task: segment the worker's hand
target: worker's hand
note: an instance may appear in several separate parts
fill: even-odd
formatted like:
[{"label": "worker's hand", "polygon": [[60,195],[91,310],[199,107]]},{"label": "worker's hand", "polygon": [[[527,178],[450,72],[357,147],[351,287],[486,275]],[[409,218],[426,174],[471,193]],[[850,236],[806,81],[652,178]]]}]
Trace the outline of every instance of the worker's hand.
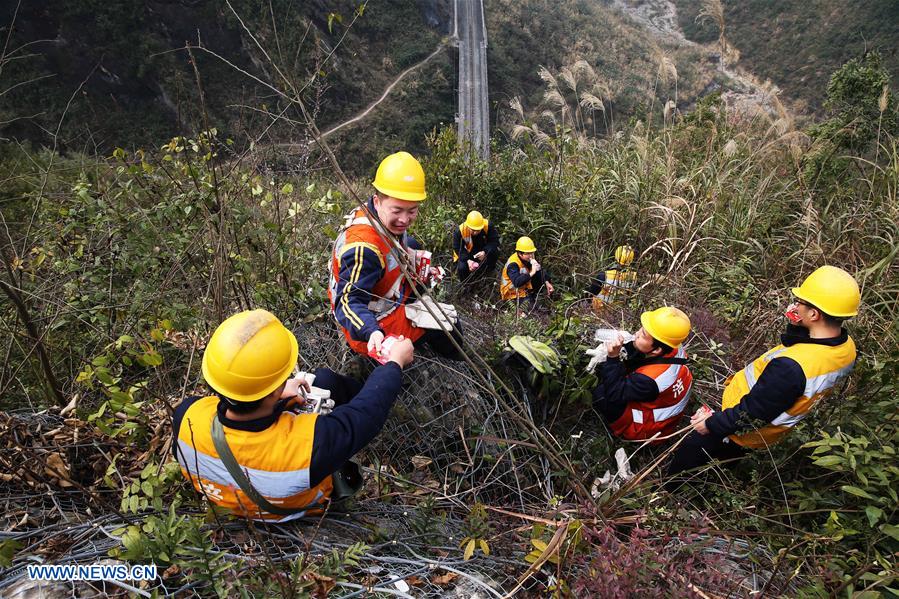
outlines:
[{"label": "worker's hand", "polygon": [[532,276],[541,270],[541,265],[536,261],[538,260],[534,259],[532,261],[531,268],[530,272]]},{"label": "worker's hand", "polygon": [[404,368],[414,360],[414,347],[412,342],[407,338],[400,336],[398,340],[392,346],[390,351],[389,362],[395,362],[402,368]]},{"label": "worker's hand", "polygon": [[693,427],[693,430],[702,435],[708,435],[710,432],[705,423],[707,419],[713,415],[713,411],[705,406],[703,406],[692,415],[690,422]]},{"label": "worker's hand", "polygon": [[472,260],[468,260],[468,265],[469,271],[473,271],[477,269],[479,265],[476,261]]},{"label": "worker's hand", "polygon": [[618,358],[624,343],[623,337],[621,335],[617,335],[617,338],[613,341],[607,342],[608,357],[614,358]]},{"label": "worker's hand", "polygon": [[588,349],[585,353],[591,358],[586,368],[587,373],[592,373],[598,364],[606,361],[607,357],[607,345],[601,342],[598,346],[592,349]]},{"label": "worker's hand", "polygon": [[281,395],[281,399],[296,397],[300,397],[302,402],[302,396],[300,392],[300,387],[307,393],[311,392],[311,387],[304,377],[296,377],[296,378],[287,379],[284,390]]},{"label": "worker's hand", "polygon": [[382,331],[378,330],[378,331],[373,332],[369,338],[367,345],[367,349],[369,353],[375,352],[379,354],[381,349],[381,345],[385,337]]},{"label": "worker's hand", "polygon": [[549,295],[550,295],[554,292],[554,288],[552,284],[548,281],[546,281],[545,284],[548,296]]},{"label": "worker's hand", "polygon": [[483,260],[486,255],[485,251],[482,250],[474,255],[474,259],[479,261]]}]

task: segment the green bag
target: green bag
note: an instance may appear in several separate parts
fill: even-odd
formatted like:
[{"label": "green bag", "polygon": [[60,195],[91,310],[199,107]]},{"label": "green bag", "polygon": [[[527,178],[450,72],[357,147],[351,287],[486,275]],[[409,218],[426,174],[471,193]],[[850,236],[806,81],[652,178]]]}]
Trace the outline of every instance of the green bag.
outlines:
[{"label": "green bag", "polygon": [[509,345],[512,350],[526,359],[531,366],[541,374],[550,374],[556,371],[561,365],[560,357],[556,351],[546,344],[528,336],[514,336],[509,339]]}]

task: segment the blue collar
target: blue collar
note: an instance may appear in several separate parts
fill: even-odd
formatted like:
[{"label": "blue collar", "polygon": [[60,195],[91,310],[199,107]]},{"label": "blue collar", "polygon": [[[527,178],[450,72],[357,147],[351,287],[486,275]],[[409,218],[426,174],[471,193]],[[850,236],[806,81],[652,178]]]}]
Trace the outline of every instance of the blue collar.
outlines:
[{"label": "blue collar", "polygon": [[848,340],[848,332],[845,328],[841,328],[840,335],[830,338],[810,338],[808,329],[796,325],[788,324],[786,330],[781,336],[781,341],[783,345],[789,347],[793,345],[801,343],[831,346],[838,346],[844,343]]}]

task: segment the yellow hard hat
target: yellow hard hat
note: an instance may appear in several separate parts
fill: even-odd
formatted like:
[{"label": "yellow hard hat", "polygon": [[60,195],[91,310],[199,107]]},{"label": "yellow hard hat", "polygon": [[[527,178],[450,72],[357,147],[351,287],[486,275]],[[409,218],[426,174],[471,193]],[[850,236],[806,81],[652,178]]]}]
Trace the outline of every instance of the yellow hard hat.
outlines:
[{"label": "yellow hard hat", "polygon": [[295,336],[272,314],[264,309],[239,312],[225,320],[214,332],[204,352],[202,360],[202,373],[207,383],[220,394],[235,401],[250,402],[263,398],[271,393],[289,378],[297,363],[298,345]]},{"label": "yellow hard hat", "polygon": [[674,348],[679,347],[688,336],[691,329],[690,319],[683,311],[674,307],[662,307],[655,310],[641,313],[641,323],[643,327],[654,339]]},{"label": "yellow hard hat", "polygon": [[812,305],[831,316],[844,318],[857,315],[860,299],[860,292],[857,282],[848,272],[837,267],[826,265],[817,269],[804,280],[800,287],[791,289],[794,296]]},{"label": "yellow hard hat", "polygon": [[515,248],[517,252],[529,253],[536,252],[537,249],[533,241],[530,237],[526,236],[522,236],[517,240]]},{"label": "yellow hard hat", "polygon": [[402,151],[390,155],[383,159],[378,168],[373,184],[376,189],[385,195],[402,200],[411,201],[421,201],[426,198],[425,181],[425,173],[420,163],[409,153]]},{"label": "yellow hard hat", "polygon": [[622,245],[615,249],[615,258],[618,263],[623,266],[628,266],[633,262],[635,255],[634,249],[629,245]]},{"label": "yellow hard hat", "polygon": [[472,211],[468,213],[465,223],[466,227],[470,229],[479,231],[483,229],[486,223],[485,219],[481,213],[477,211]]}]

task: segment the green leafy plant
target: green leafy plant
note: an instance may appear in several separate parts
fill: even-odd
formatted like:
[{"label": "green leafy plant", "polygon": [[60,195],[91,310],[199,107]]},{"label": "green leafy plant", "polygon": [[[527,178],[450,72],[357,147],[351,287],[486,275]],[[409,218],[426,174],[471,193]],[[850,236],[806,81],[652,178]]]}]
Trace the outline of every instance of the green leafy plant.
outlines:
[{"label": "green leafy plant", "polygon": [[429,545],[438,545],[446,536],[444,532],[445,528],[446,514],[438,511],[434,496],[428,495],[420,501],[413,513],[409,525],[412,531],[425,543]]},{"label": "green leafy plant", "polygon": [[6,539],[0,542],[0,566],[5,567],[11,566],[13,558],[14,558],[17,551],[23,547],[23,545],[21,541],[14,539]]},{"label": "green leafy plant", "polygon": [[[182,476],[179,464],[174,461],[170,461],[161,466],[154,460],[150,460],[135,479],[123,489],[121,508],[122,512],[135,514],[148,509],[163,511],[166,505],[179,506],[180,502],[171,498],[170,493],[173,486],[182,481]],[[108,471],[106,479],[111,479]],[[109,466],[114,469],[114,463]]]},{"label": "green leafy plant", "polygon": [[150,331],[151,341],[140,341],[129,335],[122,335],[114,342],[106,346],[104,353],[93,358],[90,364],[84,367],[76,378],[76,382],[85,386],[88,390],[97,389],[106,397],[95,411],[87,416],[87,421],[94,423],[104,433],[113,437],[123,437],[132,441],[144,437],[147,433],[147,419],[144,411],[145,401],[137,399],[146,389],[148,382],[146,374],[162,364],[163,359],[157,348],[158,342],[162,340],[163,331],[171,328],[171,324],[165,321],[161,326]]},{"label": "green leafy plant", "polygon": [[470,559],[478,548],[485,556],[490,556],[490,549],[487,540],[490,534],[490,525],[485,506],[480,503],[476,503],[469,512],[464,524],[464,536],[460,542],[460,546],[463,550],[463,559],[466,561]]},{"label": "green leafy plant", "polygon": [[[579,520],[572,520],[566,524],[567,530],[564,539],[557,549],[550,554],[546,561],[559,566],[567,559],[576,555],[583,549],[583,523]],[[530,550],[523,559],[528,563],[533,564],[547,551],[550,542],[557,530],[542,524],[535,524],[531,529]]]},{"label": "green leafy plant", "polygon": [[177,565],[202,581],[208,582],[215,589],[217,596],[226,596],[226,579],[224,573],[230,570],[231,566],[220,552],[214,550],[211,538],[213,531],[202,516],[178,515],[176,505],[171,505],[167,511],[160,515],[151,515],[140,524],[135,524],[113,532],[121,536],[122,547],[110,550],[110,556],[132,562],[150,562],[162,567]]}]

